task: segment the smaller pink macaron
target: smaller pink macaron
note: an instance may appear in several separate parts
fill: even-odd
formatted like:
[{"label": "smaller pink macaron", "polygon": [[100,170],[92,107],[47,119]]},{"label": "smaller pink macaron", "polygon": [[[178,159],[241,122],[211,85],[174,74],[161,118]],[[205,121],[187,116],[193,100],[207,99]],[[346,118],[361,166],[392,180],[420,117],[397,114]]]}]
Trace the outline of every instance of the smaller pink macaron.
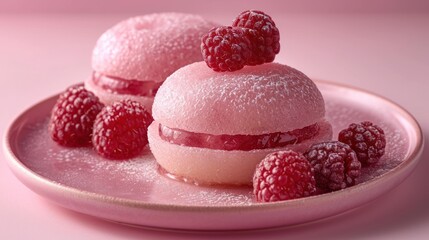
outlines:
[{"label": "smaller pink macaron", "polygon": [[276,63],[272,63],[244,68],[234,72],[215,72],[206,66],[205,62],[198,62],[183,67],[166,79],[155,98],[152,110],[154,121],[149,127],[148,134],[150,148],[160,166],[171,175],[201,184],[250,185],[256,166],[267,154],[281,150],[291,150],[303,152],[314,143],[332,139],[332,128],[325,118],[325,106],[323,97],[314,82],[301,72],[288,66]]},{"label": "smaller pink macaron", "polygon": [[92,65],[93,71],[92,76],[85,81],[85,87],[97,95],[103,103],[109,105],[116,101],[127,99],[133,100],[141,103],[150,111],[153,99],[159,87],[168,76],[181,67],[194,62],[202,60],[200,49],[201,36],[217,25],[197,15],[178,13],[157,13],[130,18],[117,24],[102,34],[95,45],[92,56]]}]

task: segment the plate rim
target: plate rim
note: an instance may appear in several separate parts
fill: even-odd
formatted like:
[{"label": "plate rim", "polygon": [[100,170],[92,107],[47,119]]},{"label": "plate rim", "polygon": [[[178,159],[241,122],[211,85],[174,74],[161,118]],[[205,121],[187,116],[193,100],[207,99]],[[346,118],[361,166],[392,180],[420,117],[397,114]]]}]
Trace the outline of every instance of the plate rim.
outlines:
[{"label": "plate rim", "polygon": [[[387,179],[393,177],[398,173],[407,169],[409,165],[414,164],[414,168],[417,164],[423,151],[424,145],[424,141],[422,129],[414,116],[404,108],[395,102],[385,97],[373,92],[360,88],[346,84],[323,80],[312,80],[317,84],[327,85],[355,91],[378,98],[386,104],[401,112],[400,116],[406,116],[416,133],[416,142],[415,147],[410,153],[409,157],[394,168],[383,174],[374,178],[354,186],[337,191],[291,200],[266,203],[253,202],[249,205],[219,206],[204,206],[182,205],[154,203],[112,196],[83,190],[62,184],[42,176],[28,168],[13,152],[10,140],[16,125],[30,111],[34,108],[58,97],[59,94],[55,94],[32,105],[21,112],[14,118],[8,126],[7,130],[3,137],[3,148],[6,156],[6,160],[14,175],[25,185],[33,191],[34,189],[23,182],[15,171],[22,173],[37,183],[47,186],[56,192],[61,192],[74,195],[76,198],[111,204],[119,205],[122,207],[164,211],[191,212],[217,212],[246,211],[273,210],[278,209],[293,208],[321,198],[327,199],[331,198],[335,198],[339,195],[355,193],[367,188],[372,185],[376,184],[381,179]],[[395,187],[401,184],[397,184]]]}]

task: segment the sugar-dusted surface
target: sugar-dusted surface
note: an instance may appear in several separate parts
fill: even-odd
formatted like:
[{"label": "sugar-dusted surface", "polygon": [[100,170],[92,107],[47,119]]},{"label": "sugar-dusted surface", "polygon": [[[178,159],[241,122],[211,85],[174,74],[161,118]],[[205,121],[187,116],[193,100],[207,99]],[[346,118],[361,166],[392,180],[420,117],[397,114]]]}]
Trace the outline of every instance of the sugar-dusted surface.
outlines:
[{"label": "sugar-dusted surface", "polygon": [[[28,167],[42,176],[64,185],[91,192],[135,200],[170,204],[177,201],[191,205],[246,205],[251,203],[251,189],[243,188],[237,188],[219,189],[207,187],[198,187],[189,184],[171,180],[158,174],[158,167],[148,148],[144,152],[140,157],[126,161],[107,160],[99,156],[90,148],[64,148],[51,141],[47,131],[48,117],[27,126],[22,130],[31,136],[20,141],[18,146],[22,151],[19,156]],[[39,158],[33,158],[36,154]]]},{"label": "sugar-dusted surface", "polygon": [[238,71],[218,73],[207,67],[204,62],[197,62],[179,69],[168,78],[159,89],[154,101],[153,110],[154,120],[170,128],[175,128],[193,132],[219,135],[224,134],[230,135],[241,134],[257,135],[276,132],[285,132],[306,127],[322,120],[325,114],[324,102],[321,94],[313,82],[303,73],[291,67],[277,63],[272,63],[244,68]]},{"label": "sugar-dusted surface", "polygon": [[[126,161],[113,161],[100,158],[91,148],[63,148],[50,140],[47,130],[49,104],[53,105],[53,98],[44,104],[44,108],[34,118],[26,120],[11,143],[11,147],[21,162],[33,172],[50,181],[77,189],[108,196],[156,204],[210,207],[217,206],[251,206],[255,204],[251,194],[251,189],[246,187],[238,188],[207,187],[197,186],[169,179],[158,173],[155,161],[147,148],[140,157]],[[347,94],[339,94],[335,87],[328,84],[319,85],[326,100],[327,119],[333,124],[334,136],[351,122],[367,120],[377,123],[385,129],[387,141],[386,155],[382,159],[379,164],[364,170],[362,175],[357,181],[361,183],[380,176],[399,165],[411,153],[408,133],[398,118],[388,107],[377,104],[372,106],[371,101],[357,101],[363,97],[373,100],[377,97],[348,90]]]},{"label": "sugar-dusted surface", "polygon": [[177,69],[190,63],[202,60],[200,49],[200,43],[202,35],[209,31],[213,27],[217,25],[204,19],[197,15],[177,13],[158,13],[130,18],[119,23],[114,26],[101,35],[93,51],[92,64],[94,70],[103,74],[111,76],[137,80],[161,82]]},{"label": "sugar-dusted surface", "polygon": [[356,94],[350,93],[339,96],[334,94],[331,92],[327,92],[323,95],[332,97],[333,98],[326,102],[327,117],[333,125],[333,133],[334,139],[338,139],[338,134],[342,129],[347,128],[349,124],[354,122],[371,121],[385,130],[386,137],[387,141],[385,154],[378,163],[369,167],[363,167],[361,176],[358,178],[357,182],[363,182],[383,174],[399,165],[406,155],[409,154],[410,149],[406,149],[409,144],[406,129],[397,127],[399,123],[395,112],[393,112],[385,106],[381,106],[377,104],[372,104],[375,100],[373,96],[359,96],[360,97],[359,103],[356,102]]}]

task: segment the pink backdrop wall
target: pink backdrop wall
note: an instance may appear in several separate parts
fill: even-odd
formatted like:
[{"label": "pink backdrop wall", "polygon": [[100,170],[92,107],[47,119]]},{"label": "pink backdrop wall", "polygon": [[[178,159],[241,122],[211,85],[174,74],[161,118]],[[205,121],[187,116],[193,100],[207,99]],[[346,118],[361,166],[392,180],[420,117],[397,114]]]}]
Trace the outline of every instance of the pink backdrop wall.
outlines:
[{"label": "pink backdrop wall", "polygon": [[214,1],[192,0],[129,0],[125,1],[111,0],[76,0],[72,1],[58,0],[37,0],[33,1],[23,0],[0,0],[0,13],[115,13],[119,12],[124,13],[141,13],[161,11],[204,12],[219,12],[226,13],[230,12],[235,13],[244,9],[252,8],[263,9],[267,11],[274,12],[301,13],[305,12],[312,13],[416,13],[429,13],[429,1],[425,0],[362,0],[358,1],[346,0],[304,0],[300,1],[296,0],[220,0]]},{"label": "pink backdrop wall", "polygon": [[0,148],[0,239],[101,239],[106,240],[129,239],[302,239],[387,239],[391,240],[416,239],[427,240],[429,235],[429,192],[426,187],[429,180],[429,114],[427,102],[429,102],[429,44],[429,0],[149,0],[0,0],[0,136],[4,135],[9,123],[20,113],[37,102],[63,90],[67,86],[86,79],[91,73],[91,52],[99,35],[117,22],[131,16],[152,12],[173,11],[197,13],[220,23],[230,23],[232,18],[245,9],[261,9],[273,16],[281,31],[282,50],[275,60],[295,67],[311,77],[333,81],[362,88],[386,97],[403,106],[415,116],[424,130],[426,146],[418,167],[409,178],[395,190],[370,204],[355,211],[322,221],[304,225],[259,231],[218,233],[157,231],[127,227],[63,209],[38,196],[23,185],[6,166],[5,156]]}]

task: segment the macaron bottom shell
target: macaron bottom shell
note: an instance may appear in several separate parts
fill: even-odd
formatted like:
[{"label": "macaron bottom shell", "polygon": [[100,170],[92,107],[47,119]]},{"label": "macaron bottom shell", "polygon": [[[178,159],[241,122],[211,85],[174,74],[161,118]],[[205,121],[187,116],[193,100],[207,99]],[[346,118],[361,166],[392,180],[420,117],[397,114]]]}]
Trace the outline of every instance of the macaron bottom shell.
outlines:
[{"label": "macaron bottom shell", "polygon": [[332,137],[332,126],[326,121],[322,121],[318,123],[320,126],[319,134],[315,137],[300,143],[281,148],[275,148],[246,151],[234,150],[232,151],[218,150],[185,146],[173,144],[162,140],[159,134],[159,123],[155,121],[149,127],[148,132],[149,146],[158,164],[167,172],[179,178],[184,178],[199,185],[251,185],[254,172],[257,164],[267,155],[273,152],[287,149],[302,152],[315,143],[330,140]]}]

